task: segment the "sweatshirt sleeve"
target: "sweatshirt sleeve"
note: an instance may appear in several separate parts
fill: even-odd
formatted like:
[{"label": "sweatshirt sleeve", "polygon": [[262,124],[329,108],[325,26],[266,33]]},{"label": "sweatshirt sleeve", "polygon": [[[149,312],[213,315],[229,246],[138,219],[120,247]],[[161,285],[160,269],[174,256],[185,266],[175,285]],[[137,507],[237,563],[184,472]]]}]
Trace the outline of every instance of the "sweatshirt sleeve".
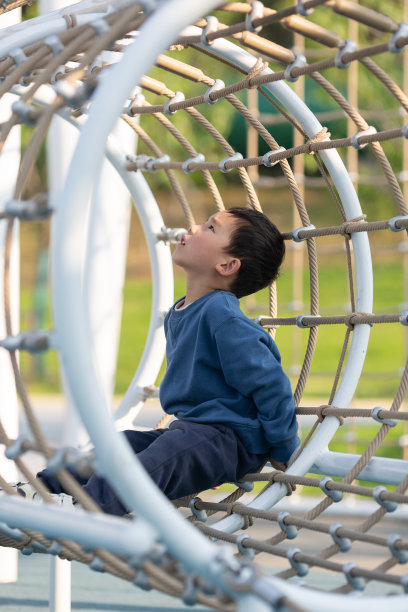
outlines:
[{"label": "sweatshirt sleeve", "polygon": [[244,396],[249,397],[257,412],[257,418],[263,429],[265,437],[271,446],[271,457],[278,461],[287,461],[300,442],[297,433],[298,428],[296,419],[294,401],[289,379],[284,372],[281,365],[279,352],[274,342],[265,333],[260,327],[257,331],[255,326],[240,317],[232,317],[218,327],[215,334],[218,352],[221,364],[227,384],[235,389]]}]

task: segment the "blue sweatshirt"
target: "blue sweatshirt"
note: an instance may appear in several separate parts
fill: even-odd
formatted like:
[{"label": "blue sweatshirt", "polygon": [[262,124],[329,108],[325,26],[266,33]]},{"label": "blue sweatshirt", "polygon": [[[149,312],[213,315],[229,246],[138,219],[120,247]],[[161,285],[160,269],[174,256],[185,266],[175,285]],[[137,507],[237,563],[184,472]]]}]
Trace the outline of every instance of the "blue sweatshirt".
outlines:
[{"label": "blue sweatshirt", "polygon": [[217,290],[202,297],[183,309],[177,311],[176,306],[180,300],[171,308],[165,319],[167,369],[160,388],[160,401],[165,412],[185,421],[222,424],[231,428],[236,432],[250,453],[268,453],[277,461],[287,461],[299,443],[293,398],[289,380],[282,369],[278,349],[269,334],[259,325],[247,318],[240,310],[239,301],[233,293]]}]

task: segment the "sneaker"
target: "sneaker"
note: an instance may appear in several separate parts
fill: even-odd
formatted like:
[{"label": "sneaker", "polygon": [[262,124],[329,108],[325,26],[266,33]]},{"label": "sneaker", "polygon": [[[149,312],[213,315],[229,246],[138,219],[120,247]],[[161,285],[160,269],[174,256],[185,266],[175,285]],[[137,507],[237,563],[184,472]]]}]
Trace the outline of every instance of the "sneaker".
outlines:
[{"label": "sneaker", "polygon": [[16,483],[8,483],[19,495],[28,499],[32,500],[37,499],[35,500],[40,502],[41,498],[34,487],[28,482],[20,482]]},{"label": "sneaker", "polygon": [[[35,501],[39,503],[43,503],[43,500],[34,487],[28,482],[19,482],[17,483],[9,483],[12,488],[21,496],[27,499]],[[67,494],[63,493],[49,495],[55,501],[57,505],[65,508],[74,507],[76,504],[76,500],[71,496]]]}]

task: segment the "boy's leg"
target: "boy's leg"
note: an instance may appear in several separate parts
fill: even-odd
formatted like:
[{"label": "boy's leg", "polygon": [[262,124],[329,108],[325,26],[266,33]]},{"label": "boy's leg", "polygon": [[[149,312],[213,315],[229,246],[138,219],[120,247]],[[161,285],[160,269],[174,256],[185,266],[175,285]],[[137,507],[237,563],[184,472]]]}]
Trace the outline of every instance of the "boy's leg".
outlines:
[{"label": "boy's leg", "polygon": [[169,499],[175,499],[201,491],[221,484],[225,482],[234,482],[242,478],[246,473],[257,471],[266,461],[267,455],[257,455],[248,453],[238,437],[231,428],[220,425],[212,425],[182,421],[174,421],[162,436],[138,454],[138,458],[153,480]]},{"label": "boy's leg", "polygon": [[[112,514],[121,515],[126,514],[127,511],[117,498],[117,496],[104,478],[94,475],[89,478],[85,478],[81,476],[73,470],[68,470],[77,481],[101,507],[104,511]],[[158,430],[142,431],[137,431],[129,430],[123,432],[135,453],[136,454],[143,450],[165,431],[159,428]],[[46,469],[37,474],[37,478],[41,479],[48,488],[51,493],[67,493],[55,476]]]}]

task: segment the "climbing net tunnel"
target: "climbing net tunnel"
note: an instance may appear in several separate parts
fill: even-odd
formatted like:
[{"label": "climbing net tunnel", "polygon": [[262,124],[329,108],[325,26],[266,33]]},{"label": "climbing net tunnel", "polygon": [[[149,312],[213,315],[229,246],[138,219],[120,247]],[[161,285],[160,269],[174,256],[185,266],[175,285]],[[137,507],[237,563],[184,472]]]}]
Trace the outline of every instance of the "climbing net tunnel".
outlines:
[{"label": "climbing net tunnel", "polygon": [[[408,499],[408,462],[402,455],[387,456],[390,436],[405,432],[408,367],[404,353],[408,321],[404,279],[407,275],[407,111],[405,49],[408,39],[404,2],[390,5],[390,15],[347,0],[312,0],[276,3],[272,9],[259,2],[149,1],[85,2],[1,30],[0,87],[2,102],[1,144],[3,159],[19,125],[29,126],[30,138],[7,196],[3,195],[1,221],[4,227],[4,335],[0,343],[8,358],[31,435],[14,439],[0,426],[5,455],[36,488],[44,504],[21,499],[0,475],[0,545],[77,560],[135,583],[138,587],[162,590],[192,604],[196,602],[220,610],[382,610],[390,593],[395,611],[407,609],[408,537],[401,521],[393,534],[384,527],[392,516],[403,517]],[[205,186],[209,212],[229,208],[228,189],[233,184],[235,199],[278,220],[289,250],[281,278],[269,290],[266,308],[256,320],[277,339],[290,332],[300,366],[292,368],[295,401],[302,432],[302,445],[285,474],[266,466],[261,473],[250,474],[226,492],[205,492],[171,503],[156,490],[117,430],[138,425],[138,414],[154,388],[164,355],[163,316],[174,300],[170,249],[182,230],[171,226],[166,206],[156,200],[155,189],[164,183],[179,206],[185,228],[202,218],[194,194]],[[107,162],[132,200],[144,232],[150,256],[153,288],[151,321],[142,359],[119,407],[114,411],[101,375],[89,285],[101,282],[95,262],[111,228],[96,192],[102,169]],[[53,448],[40,428],[19,367],[19,351],[58,350],[65,388],[79,414],[95,450],[91,453],[68,447]],[[12,300],[13,237],[18,224],[51,219],[52,230],[50,247],[53,325],[51,330],[16,330]],[[30,172],[56,120],[78,129],[78,137],[63,184],[45,194],[28,198]],[[402,357],[387,403],[355,407],[370,351],[382,352],[395,336]],[[131,513],[130,519],[105,516],[66,470],[73,467],[86,475],[94,471],[106,477]],[[74,513],[56,505],[25,459],[28,451],[40,454],[82,508]],[[321,338],[329,338],[328,348],[337,361],[318,403],[307,399]],[[385,290],[394,298],[392,311],[385,310],[372,258],[378,249],[384,261],[392,250],[399,254],[400,280],[393,276]],[[373,434],[362,449],[329,450],[343,428],[356,419]],[[334,248],[344,270],[344,290],[334,307],[324,264]],[[292,304],[281,304],[279,285],[293,278]],[[378,218],[374,197],[381,192],[388,215]],[[293,490],[305,492],[308,505],[291,503]],[[315,200],[325,201],[317,223]],[[5,13],[21,2],[2,5]],[[356,561],[362,546],[369,552]]]}]

